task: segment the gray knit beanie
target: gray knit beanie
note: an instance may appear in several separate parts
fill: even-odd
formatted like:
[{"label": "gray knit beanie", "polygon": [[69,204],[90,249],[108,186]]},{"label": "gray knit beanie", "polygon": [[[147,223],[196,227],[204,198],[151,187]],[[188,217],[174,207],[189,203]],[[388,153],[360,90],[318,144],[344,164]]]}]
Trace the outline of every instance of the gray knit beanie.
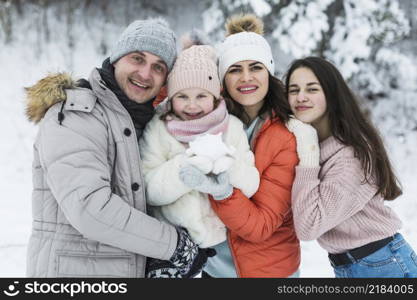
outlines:
[{"label": "gray knit beanie", "polygon": [[124,30],[112,51],[110,58],[110,63],[114,63],[120,58],[132,52],[139,51],[145,51],[153,54],[161,58],[166,64],[169,70],[171,70],[177,55],[175,34],[169,27],[169,26],[165,20],[161,18],[156,18],[158,19],[137,20],[132,23]]}]

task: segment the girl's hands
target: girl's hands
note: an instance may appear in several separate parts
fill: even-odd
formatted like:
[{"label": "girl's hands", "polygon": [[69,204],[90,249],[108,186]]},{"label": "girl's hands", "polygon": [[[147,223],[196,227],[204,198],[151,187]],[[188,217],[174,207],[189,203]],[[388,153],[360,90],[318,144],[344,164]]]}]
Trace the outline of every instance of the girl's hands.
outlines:
[{"label": "girl's hands", "polygon": [[195,167],[190,165],[188,165],[181,168],[179,174],[180,179],[188,186],[193,189],[203,193],[211,194],[215,200],[222,200],[227,198],[231,196],[233,192],[233,188],[229,181],[229,177],[226,171],[216,176],[210,176],[203,173],[202,171]]}]

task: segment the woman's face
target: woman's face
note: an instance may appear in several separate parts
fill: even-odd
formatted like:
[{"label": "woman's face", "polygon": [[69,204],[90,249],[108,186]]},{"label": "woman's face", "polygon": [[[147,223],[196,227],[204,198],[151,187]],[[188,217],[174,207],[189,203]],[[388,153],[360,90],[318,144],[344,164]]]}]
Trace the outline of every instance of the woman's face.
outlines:
[{"label": "woman's face", "polygon": [[203,89],[199,88],[188,88],[180,91],[175,94],[172,99],[172,104],[174,113],[182,120],[192,120],[201,118],[213,111],[214,107],[214,102],[215,98],[211,93]]},{"label": "woman's face", "polygon": [[239,103],[244,107],[259,107],[258,111],[262,106],[269,87],[269,75],[268,71],[262,63],[252,60],[247,60],[238,62],[230,66],[227,71],[225,77],[225,86],[229,94],[233,100]]},{"label": "woman's face", "polygon": [[313,72],[308,68],[304,67],[300,67],[292,73],[289,80],[288,93],[288,100],[292,111],[296,118],[317,128],[328,124],[328,118],[326,112],[327,108],[325,95],[319,81]]}]

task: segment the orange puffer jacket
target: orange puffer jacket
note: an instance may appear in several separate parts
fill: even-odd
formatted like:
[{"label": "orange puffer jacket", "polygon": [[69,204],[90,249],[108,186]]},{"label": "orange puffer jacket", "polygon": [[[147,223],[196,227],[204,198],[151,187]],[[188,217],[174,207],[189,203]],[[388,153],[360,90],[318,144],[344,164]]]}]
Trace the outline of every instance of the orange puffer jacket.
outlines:
[{"label": "orange puffer jacket", "polygon": [[272,121],[267,119],[258,132],[254,132],[255,139],[251,142],[255,156],[255,163],[261,177],[258,191],[250,199],[244,196],[240,190],[236,189],[230,197],[223,200],[217,201],[210,197],[212,207],[228,229],[228,240],[234,261],[238,277],[287,277],[296,272],[300,264],[300,245],[295,232],[291,207],[291,189],[295,174],[295,167],[298,163],[298,157],[296,151],[296,142],[294,136],[290,133],[282,122]]}]

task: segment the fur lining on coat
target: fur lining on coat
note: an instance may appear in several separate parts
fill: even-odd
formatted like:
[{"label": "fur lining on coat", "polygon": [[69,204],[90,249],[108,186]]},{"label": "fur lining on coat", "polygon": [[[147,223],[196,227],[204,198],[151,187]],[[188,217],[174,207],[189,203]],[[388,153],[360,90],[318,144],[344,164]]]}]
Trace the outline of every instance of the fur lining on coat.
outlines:
[{"label": "fur lining on coat", "polygon": [[58,73],[49,75],[39,81],[33,86],[25,88],[27,95],[26,115],[31,122],[38,123],[42,119],[50,107],[59,102],[66,100],[66,96],[65,89],[75,88],[75,82],[68,73]]}]

